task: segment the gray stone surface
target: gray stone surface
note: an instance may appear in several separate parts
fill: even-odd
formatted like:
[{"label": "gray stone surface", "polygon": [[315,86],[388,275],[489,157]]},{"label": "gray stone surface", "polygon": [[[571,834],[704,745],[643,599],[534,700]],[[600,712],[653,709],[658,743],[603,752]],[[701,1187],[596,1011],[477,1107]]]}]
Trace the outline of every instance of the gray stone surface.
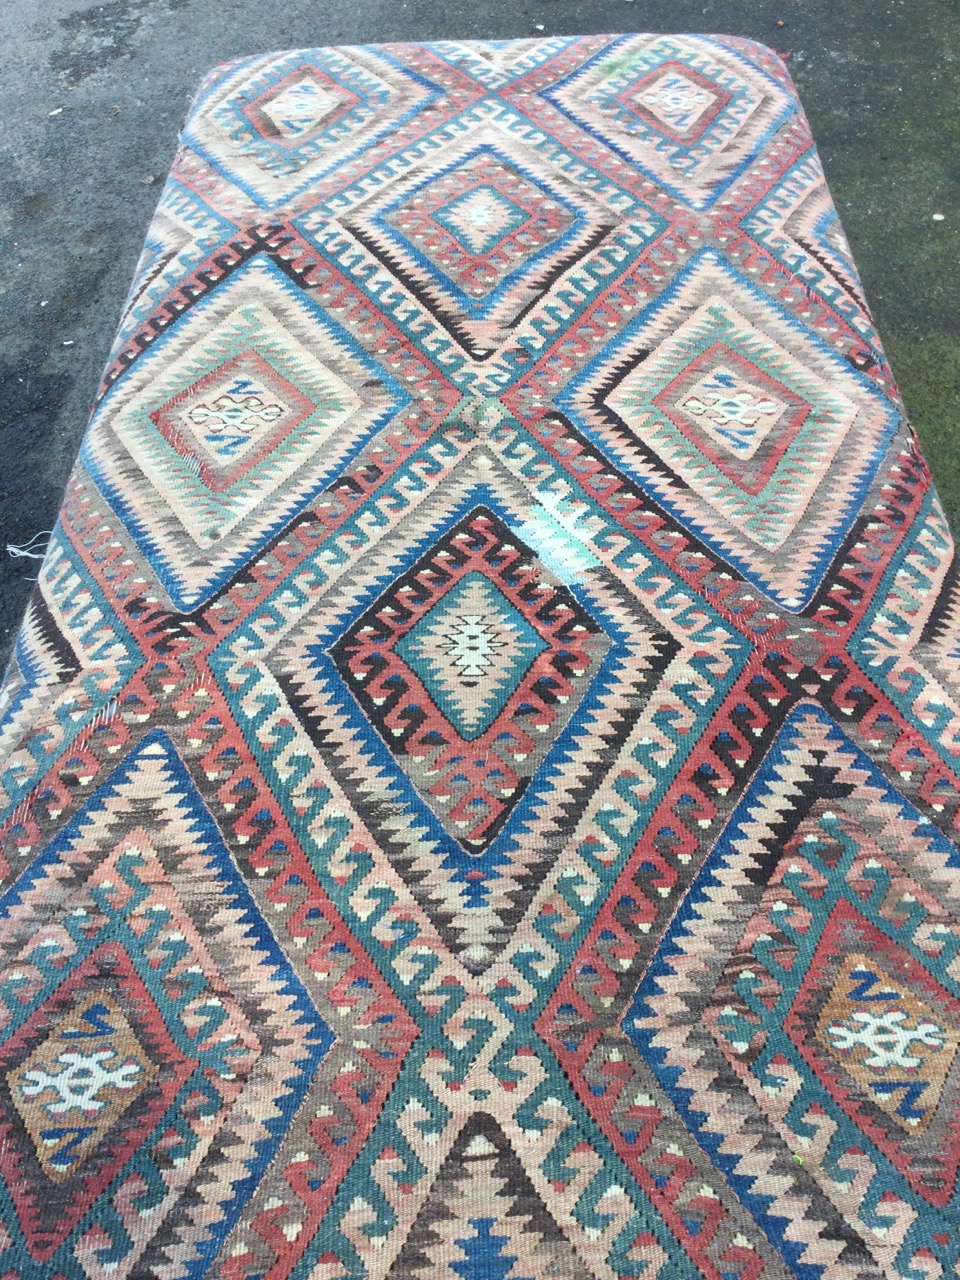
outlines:
[{"label": "gray stone surface", "polygon": [[23,544],[53,521],[182,117],[202,73],[221,60],[274,48],[412,39],[513,37],[631,30],[729,32],[760,40],[787,54],[889,355],[954,525],[960,528],[960,4],[952,0],[715,0],[354,0],[118,0],[96,5],[68,0],[2,0],[0,38],[5,66],[0,85],[0,241],[0,661],[4,657],[24,608],[37,562],[2,555],[3,543]]}]

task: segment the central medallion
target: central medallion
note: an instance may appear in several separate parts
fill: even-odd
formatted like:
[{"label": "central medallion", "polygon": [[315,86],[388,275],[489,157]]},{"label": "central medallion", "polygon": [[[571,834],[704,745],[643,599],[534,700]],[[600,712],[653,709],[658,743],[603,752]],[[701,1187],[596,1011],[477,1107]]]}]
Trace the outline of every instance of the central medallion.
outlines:
[{"label": "central medallion", "polygon": [[487,576],[473,570],[464,577],[396,644],[396,652],[417,672],[434,700],[465,740],[472,741],[487,729],[517,689],[536,657],[548,647],[546,642]]},{"label": "central medallion", "polygon": [[933,1118],[960,1041],[958,1030],[946,1024],[916,989],[888,974],[877,962],[875,956],[855,952],[846,956],[817,1023],[817,1039],[869,1099],[906,1132],[926,1130]]},{"label": "central medallion", "polygon": [[611,641],[566,586],[559,582],[490,510],[478,506],[440,539],[359,618],[329,651],[337,669],[396,760],[448,834],[468,851],[480,852],[489,846],[513,811],[553,743],[576,711]]},{"label": "central medallion", "polygon": [[35,1145],[38,1161],[49,1178],[58,1179],[72,1172],[81,1160],[97,1147],[152,1081],[159,1069],[147,1055],[116,1001],[96,990],[77,1004],[72,1016],[47,1036],[8,1079],[12,1100]]},{"label": "central medallion", "polygon": [[529,219],[526,211],[513,201],[505,197],[491,185],[483,184],[474,188],[435,212],[434,219],[449,230],[469,253],[482,254],[495,246],[507,235],[515,231]]},{"label": "central medallion", "polygon": [[452,168],[411,189],[381,212],[382,227],[415,249],[456,292],[464,306],[475,308],[564,238],[581,220],[574,208],[490,149],[482,148]]},{"label": "central medallion", "polygon": [[357,407],[358,398],[345,382],[330,371],[315,380],[309,396],[299,390],[254,350],[247,350],[211,370],[186,390],[181,389],[149,416],[177,455],[191,460],[203,485],[212,493],[225,493],[240,484],[251,470],[263,463],[273,451],[282,452],[289,438],[311,417],[335,431]]},{"label": "central medallion", "polygon": [[360,96],[317,67],[307,66],[269,88],[260,98],[246,105],[244,114],[263,137],[287,146],[298,146],[329,130],[363,103]]},{"label": "central medallion", "polygon": [[[397,911],[422,911],[445,948],[473,973],[484,972],[510,943],[545,881],[577,844],[580,821],[608,770],[623,768],[606,735],[623,722],[633,733],[658,689],[669,686],[682,643],[631,593],[542,509],[519,519],[513,503],[500,499],[485,468],[482,482],[469,476],[456,502],[440,512],[424,511],[373,547],[352,575],[311,601],[274,650],[264,656],[304,756],[321,759],[345,799],[349,858],[373,855],[398,896]],[[341,892],[345,863],[329,862],[332,894]],[[226,649],[213,662],[219,674],[233,660]]]},{"label": "central medallion", "polygon": [[602,110],[619,117],[621,125],[637,132],[651,130],[676,143],[688,146],[699,139],[731,102],[731,93],[688,66],[676,61],[667,61],[615,93],[599,90],[590,99]]}]

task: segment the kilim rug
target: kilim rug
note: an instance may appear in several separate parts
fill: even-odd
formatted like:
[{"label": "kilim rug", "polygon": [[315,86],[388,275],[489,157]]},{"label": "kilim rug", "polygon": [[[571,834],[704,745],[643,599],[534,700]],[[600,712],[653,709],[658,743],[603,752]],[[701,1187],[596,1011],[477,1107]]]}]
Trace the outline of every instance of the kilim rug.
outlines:
[{"label": "kilim rug", "polygon": [[937,1280],[958,1274],[960,1137],[960,601],[950,536],[874,330],[802,111],[782,61],[761,45],[724,37],[603,37],[321,49],[246,58],[208,76],[187,121],[6,682],[2,777],[0,1278],[15,1280]]}]

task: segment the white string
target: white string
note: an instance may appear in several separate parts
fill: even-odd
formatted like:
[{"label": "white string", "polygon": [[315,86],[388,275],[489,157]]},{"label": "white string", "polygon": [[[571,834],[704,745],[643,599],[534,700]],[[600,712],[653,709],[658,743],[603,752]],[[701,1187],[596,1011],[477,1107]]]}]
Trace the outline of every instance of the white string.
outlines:
[{"label": "white string", "polygon": [[6,544],[6,553],[13,558],[28,558],[42,560],[46,553],[47,548],[45,542],[41,547],[37,547],[38,540],[49,538],[52,534],[52,530],[38,532],[24,544],[20,546],[10,543]]}]

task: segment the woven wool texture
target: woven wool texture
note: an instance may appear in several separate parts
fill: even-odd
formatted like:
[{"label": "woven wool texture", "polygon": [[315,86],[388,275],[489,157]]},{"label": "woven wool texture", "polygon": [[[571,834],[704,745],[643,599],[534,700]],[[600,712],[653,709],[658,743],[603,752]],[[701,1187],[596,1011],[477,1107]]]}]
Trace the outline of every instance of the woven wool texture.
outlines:
[{"label": "woven wool texture", "polygon": [[935,1280],[957,1274],[960,1143],[960,858],[957,851],[960,610],[951,539],[885,361],[793,85],[775,53],[739,38],[629,36],[314,49],[245,59],[211,73],[190,112],[7,678],[1,740],[0,1275],[6,1280]]}]

